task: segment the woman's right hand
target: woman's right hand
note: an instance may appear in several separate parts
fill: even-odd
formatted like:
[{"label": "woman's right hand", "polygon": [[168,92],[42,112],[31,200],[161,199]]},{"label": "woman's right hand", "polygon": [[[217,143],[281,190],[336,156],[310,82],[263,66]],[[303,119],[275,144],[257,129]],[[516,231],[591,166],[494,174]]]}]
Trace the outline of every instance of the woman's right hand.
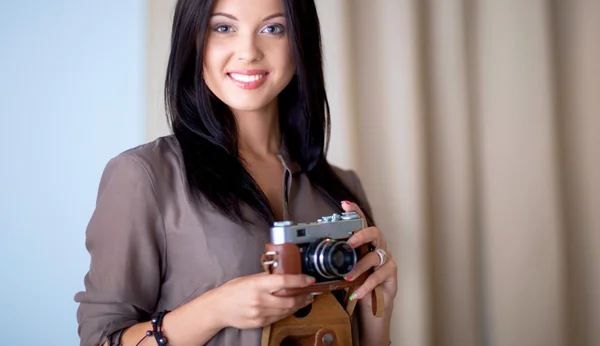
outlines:
[{"label": "woman's right hand", "polygon": [[308,286],[314,282],[314,278],[306,275],[271,274],[262,273],[233,279],[212,291],[214,305],[215,317],[223,328],[230,327],[241,329],[259,328],[268,325],[284,318],[294,313],[298,310],[312,303],[314,296],[305,294],[291,297],[281,297],[271,294],[281,289],[300,288]]}]

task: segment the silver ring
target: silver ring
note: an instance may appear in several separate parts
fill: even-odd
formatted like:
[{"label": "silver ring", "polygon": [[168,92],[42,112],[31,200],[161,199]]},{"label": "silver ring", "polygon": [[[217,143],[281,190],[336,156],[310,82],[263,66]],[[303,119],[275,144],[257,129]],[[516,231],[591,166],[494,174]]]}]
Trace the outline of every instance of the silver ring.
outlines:
[{"label": "silver ring", "polygon": [[379,265],[376,267],[378,268],[382,266],[386,263],[387,259],[387,255],[386,251],[380,248],[378,248],[374,251],[378,254],[380,261]]}]

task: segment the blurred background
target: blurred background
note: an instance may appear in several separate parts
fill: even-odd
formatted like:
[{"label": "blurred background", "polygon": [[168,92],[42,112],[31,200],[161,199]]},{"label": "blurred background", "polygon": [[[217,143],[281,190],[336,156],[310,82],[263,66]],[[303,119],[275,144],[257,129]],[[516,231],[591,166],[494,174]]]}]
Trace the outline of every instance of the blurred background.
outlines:
[{"label": "blurred background", "polygon": [[[600,346],[600,63],[600,0],[519,0],[317,0],[324,41],[326,80],[332,113],[332,141],[328,158],[337,165],[358,170],[379,226],[386,235],[399,265],[399,292],[396,300],[392,334],[393,345],[422,346]],[[126,149],[168,133],[163,110],[162,89],[174,0],[113,0],[12,2],[1,0],[0,5],[0,112],[2,122],[0,180],[0,262],[4,266],[0,281],[0,325],[5,343],[16,345],[78,345],[73,295],[82,288],[89,259],[84,247],[85,228],[93,209],[100,175],[108,159]]]}]

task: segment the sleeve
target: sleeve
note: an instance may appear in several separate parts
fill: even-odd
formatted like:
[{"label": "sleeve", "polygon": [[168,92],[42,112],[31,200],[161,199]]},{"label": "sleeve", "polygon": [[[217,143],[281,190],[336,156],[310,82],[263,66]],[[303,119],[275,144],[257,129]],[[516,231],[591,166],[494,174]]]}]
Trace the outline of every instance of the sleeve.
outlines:
[{"label": "sleeve", "polygon": [[122,154],[109,161],[102,175],[99,188],[96,206],[86,231],[86,247],[90,255],[90,268],[84,279],[85,291],[76,293],[75,300],[79,305],[77,312],[78,330],[81,346],[99,346],[108,341],[109,346],[118,345],[120,337],[124,329],[143,321],[153,312],[158,300],[165,262],[164,256],[166,244],[163,220],[156,201],[154,188],[147,169],[138,159],[132,156]]}]

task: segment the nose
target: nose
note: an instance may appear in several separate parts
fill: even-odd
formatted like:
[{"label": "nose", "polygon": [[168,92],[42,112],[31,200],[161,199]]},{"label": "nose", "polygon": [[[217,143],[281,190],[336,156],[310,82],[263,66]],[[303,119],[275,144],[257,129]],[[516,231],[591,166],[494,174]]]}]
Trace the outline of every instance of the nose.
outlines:
[{"label": "nose", "polygon": [[238,44],[237,54],[238,60],[242,61],[246,63],[250,63],[258,61],[262,59],[263,55],[261,50],[258,44],[256,36],[249,34],[248,35],[244,35],[239,39]]}]

